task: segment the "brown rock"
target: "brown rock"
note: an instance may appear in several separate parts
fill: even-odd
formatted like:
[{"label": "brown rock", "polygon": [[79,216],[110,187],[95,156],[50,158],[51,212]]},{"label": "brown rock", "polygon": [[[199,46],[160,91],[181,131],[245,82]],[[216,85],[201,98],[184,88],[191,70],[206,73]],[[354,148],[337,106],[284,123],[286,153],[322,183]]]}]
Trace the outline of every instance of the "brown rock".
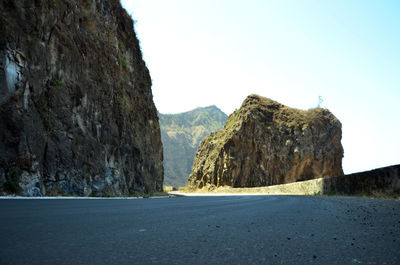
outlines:
[{"label": "brown rock", "polygon": [[326,109],[319,108],[311,109],[306,111],[290,108],[272,100],[256,95],[250,95],[243,103],[240,109],[230,115],[223,129],[207,137],[201,142],[195,158],[193,168],[188,181],[187,187],[191,189],[211,188],[220,186],[243,187],[254,187],[288,183],[303,180],[339,175],[343,175],[342,166],[343,149],[341,143],[341,122]]}]

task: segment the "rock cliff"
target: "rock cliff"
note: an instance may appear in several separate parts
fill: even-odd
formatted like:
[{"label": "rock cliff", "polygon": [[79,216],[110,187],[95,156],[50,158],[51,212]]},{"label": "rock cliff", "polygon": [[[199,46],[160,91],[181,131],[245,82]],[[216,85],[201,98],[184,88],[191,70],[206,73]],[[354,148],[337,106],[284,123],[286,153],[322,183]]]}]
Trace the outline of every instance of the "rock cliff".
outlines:
[{"label": "rock cliff", "polygon": [[254,187],[288,183],[297,181],[330,176],[343,175],[342,166],[343,149],[341,143],[341,122],[326,109],[318,108],[306,111],[290,108],[272,100],[256,95],[250,95],[243,103],[241,108],[230,115],[223,129],[212,134],[203,140],[199,146],[194,162],[193,168],[186,186],[191,189],[211,188],[220,186],[243,187]]},{"label": "rock cliff", "polygon": [[163,182],[162,147],[158,117],[152,98],[150,74],[143,60],[139,44],[134,31],[133,22],[118,0],[37,0],[33,1],[15,0],[0,1],[0,193],[5,194],[15,193],[28,196],[53,195],[105,196],[128,195],[161,191]]},{"label": "rock cliff", "polygon": [[222,129],[228,116],[215,106],[208,106],[210,107],[198,108],[187,112],[175,114],[159,114],[160,120],[161,132],[164,151],[164,169],[165,171],[164,184],[169,186],[178,187],[185,186],[187,180],[192,168],[194,158],[199,144],[201,140],[212,132]]}]

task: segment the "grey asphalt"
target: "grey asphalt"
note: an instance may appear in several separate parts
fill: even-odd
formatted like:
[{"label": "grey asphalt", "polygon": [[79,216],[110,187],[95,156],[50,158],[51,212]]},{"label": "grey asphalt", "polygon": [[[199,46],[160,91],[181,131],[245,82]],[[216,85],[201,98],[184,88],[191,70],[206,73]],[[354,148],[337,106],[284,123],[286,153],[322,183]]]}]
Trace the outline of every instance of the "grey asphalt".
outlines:
[{"label": "grey asphalt", "polygon": [[85,199],[69,200],[0,200],[0,264],[267,264],[400,264],[400,202],[394,201],[345,197],[301,196],[237,196],[233,197],[191,197],[124,200],[89,200]]}]

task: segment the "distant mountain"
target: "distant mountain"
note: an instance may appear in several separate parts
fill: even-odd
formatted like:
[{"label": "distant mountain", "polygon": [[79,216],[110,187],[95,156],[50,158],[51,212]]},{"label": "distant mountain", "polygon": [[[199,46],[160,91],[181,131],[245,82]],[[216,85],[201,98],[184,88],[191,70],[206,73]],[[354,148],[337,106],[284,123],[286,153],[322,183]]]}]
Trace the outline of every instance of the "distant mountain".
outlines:
[{"label": "distant mountain", "polygon": [[161,129],[161,133],[164,151],[164,185],[178,187],[186,185],[190,173],[192,168],[194,158],[199,144],[201,140],[212,132],[222,129],[227,119],[227,115],[214,105],[209,107],[197,108],[191,111],[177,114],[163,114],[159,113],[159,117]]}]

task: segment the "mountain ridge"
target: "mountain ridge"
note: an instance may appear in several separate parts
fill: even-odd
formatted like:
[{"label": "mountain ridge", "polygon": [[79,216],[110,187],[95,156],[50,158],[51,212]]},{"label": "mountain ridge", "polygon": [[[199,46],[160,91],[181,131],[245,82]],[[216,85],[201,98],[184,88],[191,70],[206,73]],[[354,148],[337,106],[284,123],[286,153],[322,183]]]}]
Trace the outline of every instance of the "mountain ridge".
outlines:
[{"label": "mountain ridge", "polygon": [[190,173],[196,151],[201,140],[212,132],[221,129],[226,120],[227,115],[214,105],[199,107],[189,111],[173,114],[159,114],[161,133],[164,151],[164,170],[165,174],[164,181],[165,185],[177,187],[184,186]]}]

